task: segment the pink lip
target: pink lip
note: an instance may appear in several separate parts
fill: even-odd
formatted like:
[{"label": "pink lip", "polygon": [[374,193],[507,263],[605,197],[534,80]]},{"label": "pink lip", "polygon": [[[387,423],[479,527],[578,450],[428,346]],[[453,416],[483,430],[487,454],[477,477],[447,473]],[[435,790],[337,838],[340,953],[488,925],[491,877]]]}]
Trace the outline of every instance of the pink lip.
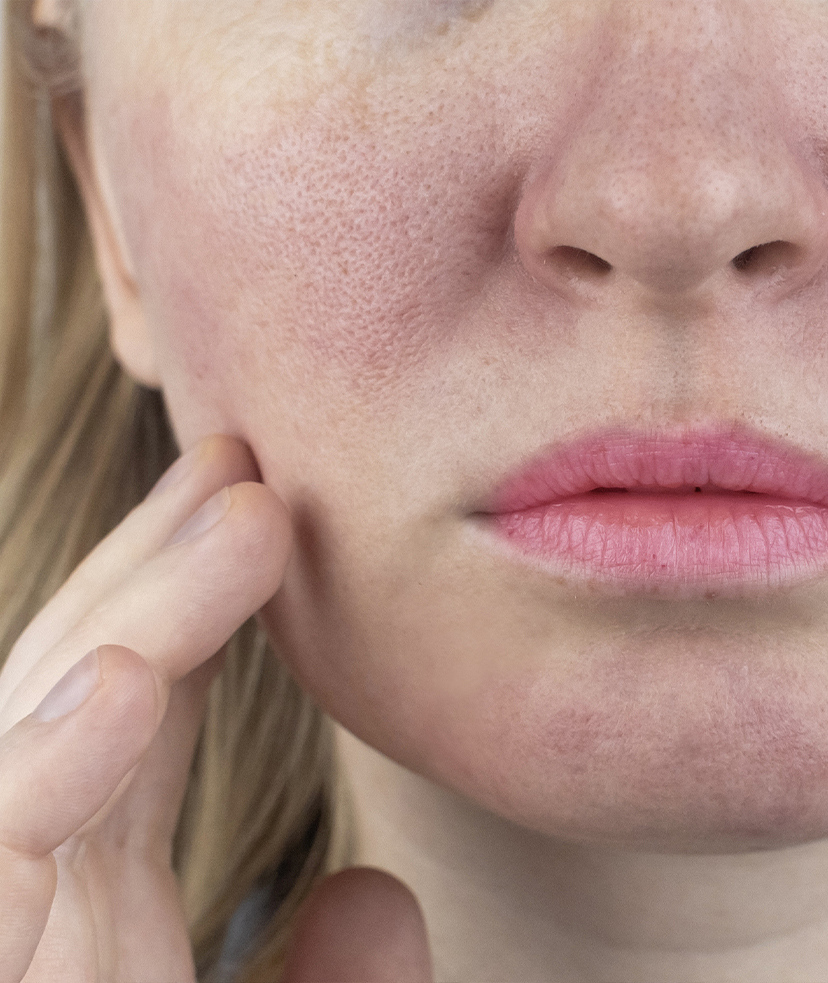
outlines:
[{"label": "pink lip", "polygon": [[746,588],[788,586],[828,573],[828,465],[780,441],[756,435],[744,426],[727,426],[642,433],[616,430],[592,435],[534,459],[503,483],[483,511],[484,523],[513,548],[555,573],[617,588],[623,593],[640,591],[689,596],[711,592],[741,594]]}]

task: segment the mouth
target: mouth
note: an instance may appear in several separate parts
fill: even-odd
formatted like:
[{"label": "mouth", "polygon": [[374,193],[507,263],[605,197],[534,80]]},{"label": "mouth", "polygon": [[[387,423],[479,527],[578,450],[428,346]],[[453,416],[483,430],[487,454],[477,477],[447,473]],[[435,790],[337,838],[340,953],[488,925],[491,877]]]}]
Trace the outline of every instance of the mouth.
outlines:
[{"label": "mouth", "polygon": [[745,427],[726,426],[650,432],[618,430],[600,432],[538,455],[504,480],[478,516],[486,530],[515,556],[574,582],[587,582],[616,594],[644,593],[691,597],[719,594],[738,596],[801,583],[828,574],[828,464],[781,441],[760,435]]}]

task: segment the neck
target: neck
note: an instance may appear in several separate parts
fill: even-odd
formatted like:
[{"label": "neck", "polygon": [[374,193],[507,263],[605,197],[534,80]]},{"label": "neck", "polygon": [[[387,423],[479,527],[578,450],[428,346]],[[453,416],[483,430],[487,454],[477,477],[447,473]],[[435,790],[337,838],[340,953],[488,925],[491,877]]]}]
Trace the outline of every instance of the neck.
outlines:
[{"label": "neck", "polygon": [[560,983],[587,981],[701,983],[716,979],[751,982],[828,978],[828,841],[766,852],[724,856],[654,854],[562,842],[523,829],[406,770],[340,729],[337,748],[353,798],[360,864],[382,867],[406,882],[421,902],[429,931],[437,981],[515,980]]}]

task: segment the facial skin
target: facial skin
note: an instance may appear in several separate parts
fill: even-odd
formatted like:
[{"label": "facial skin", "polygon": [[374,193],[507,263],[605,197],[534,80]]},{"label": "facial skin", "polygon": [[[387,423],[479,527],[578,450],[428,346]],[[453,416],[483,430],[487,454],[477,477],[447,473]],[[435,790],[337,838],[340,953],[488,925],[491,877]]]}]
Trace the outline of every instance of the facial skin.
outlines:
[{"label": "facial skin", "polygon": [[[525,826],[567,840],[710,853],[782,846],[828,836],[828,581],[751,597],[677,601],[642,593],[609,599],[597,589],[552,577],[504,554],[472,518],[506,475],[544,447],[611,425],[744,422],[816,454],[828,448],[825,148],[828,144],[828,12],[822,3],[693,2],[534,0],[360,0],[90,1],[85,8],[90,154],[108,236],[98,236],[115,322],[115,343],[128,367],[159,382],[183,447],[214,431],[242,436],[294,516],[296,539],[285,583],[263,617],[296,676],[335,719],[395,760]],[[735,271],[730,260],[751,247],[779,240],[794,243],[793,255]],[[558,245],[592,253],[613,266],[611,277],[557,252]],[[792,267],[783,289],[768,289],[778,260]]]}]

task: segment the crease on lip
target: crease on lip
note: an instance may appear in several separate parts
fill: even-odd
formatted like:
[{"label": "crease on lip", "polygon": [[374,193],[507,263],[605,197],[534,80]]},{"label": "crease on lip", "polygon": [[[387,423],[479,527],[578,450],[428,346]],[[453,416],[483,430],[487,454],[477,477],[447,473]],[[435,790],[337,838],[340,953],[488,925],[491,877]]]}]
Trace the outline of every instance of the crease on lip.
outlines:
[{"label": "crease on lip", "polygon": [[807,505],[828,506],[828,462],[789,443],[742,424],[706,425],[657,430],[615,428],[598,431],[534,455],[501,483],[481,513],[486,514],[507,514],[549,505],[599,489],[624,489],[649,493],[690,491],[698,486],[709,492],[746,492],[776,497]]}]

